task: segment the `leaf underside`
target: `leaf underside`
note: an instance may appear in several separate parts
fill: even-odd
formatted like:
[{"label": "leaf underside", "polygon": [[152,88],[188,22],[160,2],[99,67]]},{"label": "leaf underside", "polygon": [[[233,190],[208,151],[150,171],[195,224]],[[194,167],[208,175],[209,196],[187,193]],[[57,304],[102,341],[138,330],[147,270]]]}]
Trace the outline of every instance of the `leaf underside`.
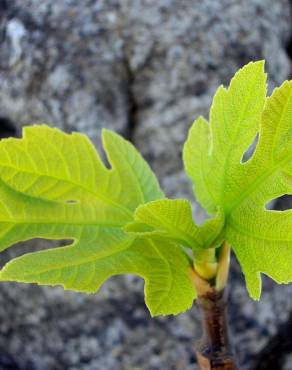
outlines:
[{"label": "leaf underside", "polygon": [[[259,299],[261,292],[261,282],[260,273],[264,273],[279,283],[288,283],[292,281],[292,211],[277,211],[267,210],[265,206],[269,201],[285,194],[292,194],[292,82],[285,81],[282,86],[276,89],[270,97],[266,99],[266,78],[263,61],[247,64],[234,76],[228,89],[220,87],[214,98],[210,115],[210,124],[202,116],[194,122],[184,147],[184,160],[186,171],[193,182],[197,198],[210,214],[214,214],[218,208],[223,210],[225,220],[224,237],[232,246],[244,272],[249,293],[255,299]],[[248,161],[243,162],[243,155],[259,133],[259,139],[254,153]]]},{"label": "leaf underside", "polygon": [[194,222],[192,214],[192,210],[190,202],[184,199],[171,200],[169,199],[160,199],[145,204],[138,207],[135,212],[135,221],[128,224],[125,228],[126,232],[131,232],[140,235],[158,235],[169,240],[175,241],[184,246],[193,249],[194,252],[198,251],[202,251],[206,248],[217,247],[222,240],[217,238],[224,225],[224,215],[219,211],[217,217],[206,221],[202,227],[197,226]]},{"label": "leaf underside", "polygon": [[158,237],[147,238],[126,233],[123,229],[127,223],[133,221],[133,214],[138,205],[164,197],[150,168],[130,143],[110,131],[103,131],[103,144],[111,169],[105,167],[90,141],[83,135],[76,133],[68,135],[46,126],[32,126],[24,128],[23,139],[8,139],[0,141],[0,251],[20,241],[41,238],[62,240],[69,239],[73,240],[71,245],[23,255],[7,263],[0,273],[0,280],[53,285],[61,284],[65,288],[88,293],[96,292],[101,285],[113,275],[129,273],[138,275],[145,279],[145,301],[152,315],[165,314],[176,314],[189,308],[195,296],[195,292],[188,276],[190,265],[189,259],[180,246]]},{"label": "leaf underside", "polygon": [[[201,228],[194,223],[190,202],[183,199],[173,200],[165,199],[156,179],[147,164],[131,144],[111,131],[103,131],[103,146],[111,167],[107,168],[88,139],[83,135],[76,133],[68,135],[46,126],[32,126],[24,129],[23,139],[5,139],[0,142],[0,251],[18,242],[38,237],[57,240],[72,239],[71,245],[23,255],[7,263],[0,273],[0,280],[26,282],[54,285],[61,284],[64,288],[93,293],[111,276],[126,273],[135,274],[145,279],[145,301],[152,315],[181,313],[191,307],[196,294],[189,277],[192,262],[185,252],[184,247],[192,249],[196,257],[207,248],[218,248],[224,239],[232,246],[244,272],[249,293],[255,299],[259,299],[261,292],[261,272],[281,283],[292,282],[292,211],[272,211],[265,208],[269,201],[285,194],[292,194],[292,82],[286,81],[266,99],[266,79],[263,62],[254,62],[247,65],[236,73],[228,89],[221,86],[215,94],[208,121],[200,116],[190,129],[183,153],[185,169],[193,183],[196,197],[211,217]],[[247,161],[243,161],[244,155],[258,134],[259,139],[253,154]]]}]

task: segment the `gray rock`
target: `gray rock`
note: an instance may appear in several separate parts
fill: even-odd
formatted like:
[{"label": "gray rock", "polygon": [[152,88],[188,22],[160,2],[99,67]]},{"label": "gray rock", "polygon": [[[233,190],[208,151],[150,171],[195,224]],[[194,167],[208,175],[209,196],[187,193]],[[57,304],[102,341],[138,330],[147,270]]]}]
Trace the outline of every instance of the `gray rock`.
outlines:
[{"label": "gray rock", "polygon": [[[280,84],[290,74],[290,62],[285,50],[289,30],[290,14],[287,10],[288,3],[284,1],[279,2],[269,1],[229,1],[197,1],[195,6],[191,6],[189,1],[181,1],[179,8],[176,1],[161,2],[160,6],[150,6],[142,12],[145,2],[141,1],[134,1],[129,16],[132,20],[129,33],[132,47],[132,67],[136,74],[133,88],[135,92],[136,104],[138,108],[134,138],[137,145],[146,157],[150,159],[161,179],[180,170],[181,166],[181,151],[187,132],[193,120],[201,114],[207,117],[213,93],[220,84],[227,84],[235,71],[241,66],[251,60],[266,59],[270,80],[270,87]],[[145,39],[151,40],[151,51],[146,56],[143,63],[135,62],[140,50],[145,43]],[[160,18],[159,27],[154,27],[153,22]],[[144,15],[138,18],[134,15],[139,12]]]},{"label": "gray rock", "polygon": [[290,370],[292,366],[292,355],[288,355],[290,356],[286,359],[283,370]]},{"label": "gray rock", "polygon": [[119,32],[119,20],[114,1],[106,5],[101,2],[85,1],[81,3],[77,1],[60,1],[56,3],[47,0],[41,3],[33,1],[8,1],[3,13],[1,27],[4,39],[0,47],[1,54],[0,67],[4,71],[1,75],[0,110],[2,116],[8,117],[18,125],[43,122],[69,130],[85,131],[93,140],[97,141],[101,127],[105,126],[125,133],[127,129],[128,109],[128,74],[123,54],[123,40]]},{"label": "gray rock", "polygon": [[[168,195],[175,197],[191,196],[191,184],[182,171],[181,155],[182,145],[192,121],[200,114],[207,115],[214,90],[222,83],[226,84],[237,69],[250,60],[266,58],[271,88],[289,77],[291,64],[285,48],[291,37],[290,5],[288,0],[224,0],[220,1],[204,0],[58,0],[1,0],[0,6],[0,130],[8,132],[6,125],[11,121],[17,128],[35,122],[43,122],[68,130],[77,130],[87,134],[98,144],[101,127],[111,128],[122,133],[134,141],[153,167]],[[102,289],[99,295],[87,296],[52,288],[11,284],[0,284],[0,368],[7,369],[9,360],[14,370],[49,370],[195,370],[194,341],[200,334],[199,316],[196,308],[178,317],[150,319],[143,302],[143,283],[132,276],[111,279]],[[230,322],[235,347],[243,370],[250,369],[251,361],[277,331],[277,326],[286,321],[291,307],[291,286],[278,286],[264,278],[264,291],[261,303],[251,301],[247,295],[238,264],[233,260],[230,283]],[[17,247],[2,255],[2,263],[13,256],[29,250],[27,245]],[[196,219],[202,221],[205,215],[196,203],[194,207]],[[35,248],[40,242],[34,242],[30,248]],[[292,367],[287,359],[287,369]],[[49,245],[42,242],[43,249]]]}]

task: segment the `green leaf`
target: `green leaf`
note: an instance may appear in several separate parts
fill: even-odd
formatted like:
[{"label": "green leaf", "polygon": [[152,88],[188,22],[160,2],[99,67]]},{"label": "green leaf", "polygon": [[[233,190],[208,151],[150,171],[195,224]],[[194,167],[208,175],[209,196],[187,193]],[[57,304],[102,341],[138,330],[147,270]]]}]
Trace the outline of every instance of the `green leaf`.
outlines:
[{"label": "green leaf", "polygon": [[[285,194],[292,194],[292,82],[285,82],[280,88],[276,89],[270,98],[265,98],[266,85],[262,62],[249,63],[235,75],[228,90],[220,87],[215,95],[210,117],[210,126],[203,118],[196,121],[191,129],[184,150],[185,169],[192,179],[200,201],[212,214],[219,208],[223,210],[225,218],[225,238],[232,246],[245,274],[248,289],[251,296],[256,299],[260,298],[261,286],[260,273],[264,273],[279,283],[288,283],[292,281],[292,211],[271,211],[264,207],[271,200]],[[259,131],[259,139],[255,152],[247,162],[242,161],[243,155],[254,139]]]},{"label": "green leaf", "polygon": [[203,207],[211,213],[215,213],[217,204],[213,194],[214,190],[209,183],[212,175],[209,171],[210,167],[209,163],[210,159],[210,150],[209,141],[210,132],[208,122],[203,117],[199,117],[194,123],[189,131],[188,138],[184,146],[183,157],[186,172],[193,181],[193,189],[196,197]]},{"label": "green leaf", "polygon": [[[71,200],[72,197],[79,200],[97,198],[104,202],[123,209],[125,214],[130,214],[139,204],[164,197],[155,177],[147,164],[133,146],[128,143],[118,135],[108,130],[103,130],[103,144],[105,151],[112,166],[111,172],[105,167],[92,144],[86,136],[78,133],[68,135],[62,134],[59,130],[42,125],[24,127],[22,140],[12,139],[1,140],[0,151],[0,158],[1,178],[8,184],[17,190],[36,197],[53,200]],[[130,196],[125,196],[125,189],[129,192]]]},{"label": "green leaf", "polygon": [[170,239],[194,250],[199,250],[219,246],[215,242],[224,224],[224,219],[222,214],[210,220],[206,221],[203,227],[199,227],[194,223],[192,215],[192,209],[190,204],[187,200],[181,199],[176,200],[164,199],[155,201],[139,206],[135,212],[135,221],[127,225],[125,231],[136,233],[142,235],[158,235],[162,237]]},{"label": "green leaf", "polygon": [[156,180],[149,167],[131,144],[113,132],[103,131],[103,144],[111,169],[106,168],[88,139],[80,134],[67,135],[56,129],[52,129],[45,126],[32,126],[24,129],[24,138],[1,140],[0,148],[0,250],[4,250],[17,242],[38,238],[65,240],[72,239],[71,245],[23,255],[7,263],[0,273],[0,280],[54,285],[61,284],[65,288],[83,292],[94,293],[110,276],[127,273],[135,274],[145,279],[145,289],[146,303],[152,315],[165,314],[176,314],[189,308],[196,295],[188,275],[190,267],[189,259],[181,248],[160,238],[147,239],[139,236],[127,234],[123,230],[124,226],[133,220],[133,214],[138,205],[164,197]]},{"label": "green leaf", "polygon": [[[152,315],[178,313],[190,308],[196,295],[190,279],[192,262],[184,251],[184,247],[192,248],[196,266],[203,267],[213,263],[212,280],[220,270],[215,249],[225,240],[232,246],[242,267],[250,294],[255,299],[260,298],[261,286],[260,274],[264,273],[280,283],[292,282],[292,210],[282,212],[267,210],[265,206],[271,200],[285,194],[292,194],[292,82],[286,82],[266,99],[266,79],[263,62],[255,62],[247,65],[237,72],[227,89],[221,86],[215,95],[210,114],[210,123],[200,116],[192,126],[183,153],[186,172],[192,180],[198,200],[213,217],[200,227],[193,221],[191,205],[188,201],[163,199],[163,194],[149,167],[131,144],[112,132],[103,131],[103,146],[111,168],[106,167],[87,138],[80,134],[66,135],[58,130],[40,126],[25,128],[23,139],[9,139],[0,141],[0,251],[18,242],[37,238],[72,240],[71,245],[24,255],[9,262],[0,272],[0,280],[31,282],[42,284],[60,284],[69,289],[86,292],[95,292],[111,275],[133,273],[145,279],[145,299]],[[254,153],[248,161],[243,160],[245,153],[257,135],[259,139]]]},{"label": "green leaf", "polygon": [[292,194],[292,143],[291,139],[292,119],[292,82],[285,81],[281,87],[275,90],[271,97],[267,101],[263,114],[260,130],[260,138],[254,155],[251,160],[247,162],[242,172],[238,174],[239,181],[245,181],[245,188],[230,201],[228,211],[230,215],[226,236],[232,245],[245,273],[250,294],[256,299],[260,298],[261,284],[259,272],[265,273],[279,283],[288,283],[292,281],[292,235],[291,231],[292,219],[292,211],[273,211],[265,209],[265,205],[273,199],[286,194]]},{"label": "green leaf", "polygon": [[[232,196],[232,191],[236,183],[236,178],[240,170],[243,153],[247,150],[256,135],[265,101],[266,89],[266,76],[263,62],[250,63],[236,73],[227,90],[222,85],[215,94],[210,114],[210,128],[206,120],[200,117],[194,124],[190,131],[188,139],[184,147],[184,161],[186,171],[194,183],[195,191],[202,206],[212,213],[216,212],[218,205],[225,207]],[[240,190],[242,184],[238,184]]]}]

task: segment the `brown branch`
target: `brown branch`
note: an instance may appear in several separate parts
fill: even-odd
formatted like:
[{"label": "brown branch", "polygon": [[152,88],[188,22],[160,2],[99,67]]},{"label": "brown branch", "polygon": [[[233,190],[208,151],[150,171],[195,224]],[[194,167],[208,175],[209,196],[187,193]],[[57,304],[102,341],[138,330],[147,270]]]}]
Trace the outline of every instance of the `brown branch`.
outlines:
[{"label": "brown branch", "polygon": [[198,304],[201,310],[203,327],[203,338],[197,343],[196,350],[196,354],[199,366],[200,366],[201,370],[238,370],[232,352],[229,337],[226,313],[226,294],[224,290],[219,292],[213,288],[212,291],[207,292],[198,298]]}]

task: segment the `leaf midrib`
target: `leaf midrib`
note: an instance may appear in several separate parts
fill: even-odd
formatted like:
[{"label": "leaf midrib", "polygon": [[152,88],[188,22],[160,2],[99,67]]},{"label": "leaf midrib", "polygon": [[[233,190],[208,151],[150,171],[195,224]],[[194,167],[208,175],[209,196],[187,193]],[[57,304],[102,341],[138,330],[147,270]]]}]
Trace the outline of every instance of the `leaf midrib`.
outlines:
[{"label": "leaf midrib", "polygon": [[54,225],[54,226],[58,225],[62,225],[91,226],[105,226],[115,228],[119,228],[123,227],[126,223],[116,223],[118,224],[112,223],[103,222],[89,221],[78,221],[80,220],[75,221],[65,220],[57,221],[54,219],[49,221],[45,221],[31,220],[33,221],[21,220],[14,219],[8,220],[1,220],[0,218],[0,222],[1,224],[26,225]]},{"label": "leaf midrib", "polygon": [[241,196],[234,198],[236,199],[229,207],[225,208],[225,212],[226,218],[229,217],[233,210],[239,207],[246,199],[247,198],[258,189],[258,185],[260,184],[269,177],[276,172],[288,162],[292,160],[292,154],[281,161],[280,160],[276,166],[271,167],[271,169],[265,172],[254,181],[245,191],[241,193]]},{"label": "leaf midrib", "polygon": [[[231,143],[224,159],[223,170],[223,176],[221,180],[220,196],[221,204],[222,202],[225,188],[224,188],[226,177],[227,170],[226,172],[226,170],[230,161],[231,153],[231,152],[233,148],[233,144],[235,140],[238,136],[242,127],[241,126],[241,122],[244,121],[246,111],[249,106],[250,99],[248,94],[246,93],[245,95],[247,98],[244,103],[244,109],[243,109],[239,118],[237,122],[237,127],[235,131],[232,136],[232,138],[229,143]],[[256,84],[258,80],[256,76],[255,77],[250,87],[249,92],[253,89]],[[225,115],[225,111],[224,114],[224,120],[226,121]],[[228,88],[228,92],[230,91]]]},{"label": "leaf midrib", "polygon": [[[47,270],[38,271],[37,275],[45,273],[70,267],[78,266],[89,263],[94,263],[99,260],[105,259],[110,257],[111,258],[116,255],[130,248],[133,243],[136,239],[136,238],[131,237],[133,238],[130,238],[124,242],[125,246],[121,246],[121,248],[112,252],[105,253],[102,255],[103,254],[98,254],[85,258],[81,260],[81,258],[78,258],[78,262],[67,263],[67,260],[65,265],[60,265],[56,266],[55,264],[52,268],[45,269]],[[73,246],[78,247],[78,244],[71,244],[71,245],[64,247],[60,247],[63,248],[72,248]],[[30,276],[35,274],[27,273],[26,275],[24,272],[22,276]],[[78,240],[77,243],[85,242],[86,241],[82,241]],[[52,249],[48,249],[48,251],[54,250]],[[41,251],[37,253],[41,253],[43,252]],[[0,276],[1,276],[1,272],[0,271]],[[46,250],[42,251],[46,252]],[[100,256],[102,257],[97,257]],[[1,277],[0,278],[1,281]]]},{"label": "leaf midrib", "polygon": [[264,238],[262,234],[258,234],[255,232],[250,232],[246,230],[248,229],[241,228],[240,224],[236,223],[234,219],[230,222],[229,220],[228,224],[228,228],[229,227],[234,230],[251,238],[255,238],[259,240],[271,242],[275,242],[279,243],[280,242],[284,243],[287,242],[291,242],[291,238],[289,239],[270,238],[265,236]]},{"label": "leaf midrib", "polygon": [[[83,191],[84,191],[92,195],[97,199],[103,201],[103,202],[111,205],[121,210],[127,214],[131,219],[133,219],[133,215],[131,211],[127,208],[108,198],[103,195],[105,194],[98,193],[91,190],[85,187],[81,184],[68,179],[63,179],[56,176],[51,175],[43,174],[37,171],[33,172],[28,170],[20,169],[15,166],[10,165],[6,165],[0,164],[1,167],[5,168],[9,168],[19,172],[41,177],[45,177],[64,182],[79,188]],[[39,196],[30,195],[35,198],[40,199],[47,199],[45,198],[41,198],[43,197]]]},{"label": "leaf midrib", "polygon": [[173,232],[173,224],[169,223],[163,216],[157,217],[149,210],[147,210],[153,218],[154,219],[163,225],[170,234],[176,236],[180,239],[187,241],[190,247],[193,248],[194,246],[194,241],[197,245],[197,247],[202,249],[203,247],[200,242],[200,241],[196,239],[193,234],[190,238],[186,231],[185,231],[180,228],[180,224],[175,224],[176,227]]}]

